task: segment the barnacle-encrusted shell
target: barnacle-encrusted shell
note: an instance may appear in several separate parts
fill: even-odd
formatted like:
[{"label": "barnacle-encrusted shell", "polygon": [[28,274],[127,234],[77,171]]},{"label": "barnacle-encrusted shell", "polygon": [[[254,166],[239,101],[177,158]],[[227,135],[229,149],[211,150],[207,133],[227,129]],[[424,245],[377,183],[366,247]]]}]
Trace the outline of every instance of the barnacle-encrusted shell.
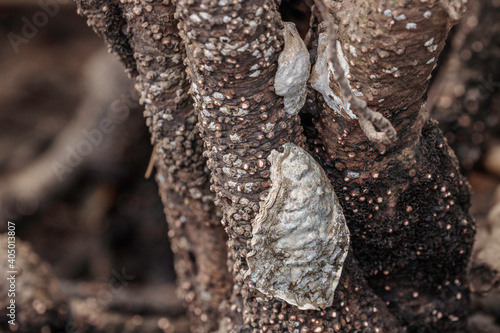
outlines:
[{"label": "barnacle-encrusted shell", "polygon": [[296,115],[304,105],[307,93],[307,83],[310,71],[310,56],[306,46],[299,34],[294,23],[288,22],[284,22],[284,42],[285,46],[278,59],[278,68],[275,77],[275,93],[280,96],[284,96],[284,101],[285,111],[289,114]]},{"label": "barnacle-encrusted shell", "polygon": [[245,277],[251,281],[259,291],[269,296],[277,297],[301,309],[323,309],[332,305],[333,295],[341,275],[343,264],[349,248],[349,233],[342,210],[333,188],[321,166],[303,149],[291,143],[286,143],[283,154],[273,150],[270,156],[272,186],[253,224],[253,237],[251,243],[252,251],[246,256],[249,268]]}]

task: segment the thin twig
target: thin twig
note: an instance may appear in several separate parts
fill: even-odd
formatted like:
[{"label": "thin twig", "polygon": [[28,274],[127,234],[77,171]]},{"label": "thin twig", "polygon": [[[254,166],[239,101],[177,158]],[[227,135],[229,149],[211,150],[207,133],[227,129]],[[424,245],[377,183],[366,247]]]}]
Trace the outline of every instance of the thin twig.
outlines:
[{"label": "thin twig", "polygon": [[[359,118],[361,128],[369,140],[379,143],[389,144],[395,142],[397,138],[397,133],[390,121],[381,114],[370,109],[365,101],[355,96],[350,87],[343,68],[341,66],[337,48],[337,27],[322,0],[314,0],[322,16],[328,27],[329,39],[329,51],[328,58],[334,69],[334,78],[338,83],[344,97],[344,100],[350,103],[353,111]],[[376,126],[380,131],[375,130]]]},{"label": "thin twig", "polygon": [[151,175],[156,161],[157,150],[157,146],[156,143],[153,147],[153,148],[148,166],[145,174],[145,178],[148,179],[149,179]]}]

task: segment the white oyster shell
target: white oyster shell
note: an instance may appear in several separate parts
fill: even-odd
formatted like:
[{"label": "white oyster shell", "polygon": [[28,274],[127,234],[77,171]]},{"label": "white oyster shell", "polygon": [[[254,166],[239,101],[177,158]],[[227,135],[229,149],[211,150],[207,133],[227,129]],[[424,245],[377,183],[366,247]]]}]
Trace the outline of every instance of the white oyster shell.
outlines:
[{"label": "white oyster shell", "polygon": [[[331,88],[330,83],[333,78],[334,68],[328,60],[328,50],[330,46],[328,32],[322,32],[319,35],[316,61],[311,73],[309,80],[311,87],[320,93],[329,107],[340,115],[343,115],[342,110],[344,110],[347,116],[353,119],[357,119],[358,118],[351,109],[349,102],[345,101],[341,96],[337,96]],[[340,63],[346,73],[349,73],[349,66],[343,54],[341,45],[339,41],[337,41],[336,47],[339,54]]]},{"label": "white oyster shell", "polygon": [[283,154],[273,150],[270,156],[272,186],[266,198],[260,205],[260,210],[253,224],[253,237],[251,243],[252,250],[247,256],[248,270],[245,276],[260,291],[266,295],[279,298],[303,310],[313,309],[320,310],[332,305],[334,293],[342,272],[343,263],[348,252],[350,239],[342,209],[331,184],[322,168],[305,150],[291,143],[286,143]]},{"label": "white oyster shell", "polygon": [[275,93],[280,96],[284,96],[284,102],[285,110],[288,114],[295,115],[300,111],[306,101],[307,89],[307,83],[309,76],[311,67],[310,62],[310,56],[306,46],[299,34],[294,23],[288,22],[284,22],[284,48],[278,59],[278,68],[275,77]]}]

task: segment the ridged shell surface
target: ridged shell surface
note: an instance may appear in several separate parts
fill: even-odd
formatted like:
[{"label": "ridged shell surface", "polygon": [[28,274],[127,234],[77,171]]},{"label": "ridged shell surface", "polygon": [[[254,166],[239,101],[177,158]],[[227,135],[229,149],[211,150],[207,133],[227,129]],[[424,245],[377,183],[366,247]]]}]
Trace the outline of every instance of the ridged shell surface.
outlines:
[{"label": "ridged shell surface", "polygon": [[253,237],[251,243],[252,251],[247,255],[248,270],[245,277],[260,291],[266,295],[279,298],[304,310],[314,309],[319,310],[332,305],[333,295],[341,275],[343,264],[349,248],[349,233],[341,207],[331,184],[322,168],[305,150],[291,143],[283,145],[284,150],[282,154],[275,150],[270,154],[272,186],[266,198],[260,205],[260,210],[253,224]]}]

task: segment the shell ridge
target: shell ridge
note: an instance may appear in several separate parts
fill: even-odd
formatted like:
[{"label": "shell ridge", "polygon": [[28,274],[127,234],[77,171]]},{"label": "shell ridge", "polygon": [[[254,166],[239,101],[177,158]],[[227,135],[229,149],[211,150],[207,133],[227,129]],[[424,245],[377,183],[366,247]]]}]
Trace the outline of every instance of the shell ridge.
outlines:
[{"label": "shell ridge", "polygon": [[[281,164],[277,164],[277,167],[275,175],[276,179],[276,187],[271,187],[268,194],[264,200],[264,202],[261,202],[261,207],[258,215],[254,220],[256,227],[260,227],[263,221],[267,219],[269,207],[270,209],[274,204],[281,188],[282,172],[281,168]],[[285,144],[284,147],[285,151],[283,156],[277,156],[281,160],[287,158],[290,153],[290,147]],[[273,175],[272,170],[271,171],[271,180]],[[262,210],[262,216],[260,213]]]},{"label": "shell ridge", "polygon": [[[268,217],[268,212],[269,208],[273,206],[275,202],[281,187],[281,180],[282,176],[281,171],[281,163],[276,164],[276,170],[275,174],[276,182],[276,187],[271,187],[268,194],[264,200],[260,205],[259,213],[254,220],[254,222],[252,225],[252,230],[253,236],[251,242],[252,249],[261,238],[257,235],[261,234],[262,224]],[[286,144],[282,147],[284,147],[284,152],[283,156],[277,155],[277,158],[281,160],[285,159],[290,153],[290,147]],[[245,281],[252,273],[250,266],[244,276]],[[255,248],[247,254],[247,258],[252,257],[256,255]],[[273,178],[272,165],[271,167],[271,180]],[[268,157],[272,157],[272,153]]]}]

